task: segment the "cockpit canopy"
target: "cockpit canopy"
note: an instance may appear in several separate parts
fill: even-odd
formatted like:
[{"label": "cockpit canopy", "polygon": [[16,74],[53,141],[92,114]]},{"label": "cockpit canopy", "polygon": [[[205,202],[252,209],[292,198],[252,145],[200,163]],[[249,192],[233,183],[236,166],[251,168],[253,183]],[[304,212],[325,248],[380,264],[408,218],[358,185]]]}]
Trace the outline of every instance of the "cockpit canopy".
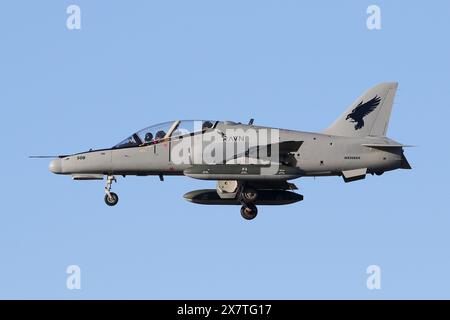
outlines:
[{"label": "cockpit canopy", "polygon": [[214,128],[217,124],[218,121],[204,120],[182,120],[180,121],[174,121],[161,123],[148,127],[137,132],[119,143],[113,147],[115,149],[133,147],[139,146],[145,144],[152,144],[164,139],[200,132],[207,129]]}]

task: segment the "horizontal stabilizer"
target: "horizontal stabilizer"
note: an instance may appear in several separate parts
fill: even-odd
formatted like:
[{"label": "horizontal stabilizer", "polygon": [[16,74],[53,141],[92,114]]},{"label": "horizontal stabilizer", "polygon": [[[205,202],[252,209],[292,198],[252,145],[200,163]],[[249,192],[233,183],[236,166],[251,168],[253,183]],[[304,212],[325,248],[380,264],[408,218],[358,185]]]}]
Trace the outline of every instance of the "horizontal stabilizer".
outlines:
[{"label": "horizontal stabilizer", "polygon": [[362,144],[362,146],[364,146],[374,148],[400,148],[411,147],[415,147],[414,145],[410,145],[396,144]]}]

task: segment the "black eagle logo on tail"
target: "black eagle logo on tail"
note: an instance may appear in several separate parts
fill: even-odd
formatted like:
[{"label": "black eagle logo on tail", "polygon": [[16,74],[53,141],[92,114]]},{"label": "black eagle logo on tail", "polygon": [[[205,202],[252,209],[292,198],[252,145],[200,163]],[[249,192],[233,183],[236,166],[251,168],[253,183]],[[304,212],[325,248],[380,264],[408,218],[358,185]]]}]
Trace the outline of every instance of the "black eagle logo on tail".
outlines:
[{"label": "black eagle logo on tail", "polygon": [[380,104],[381,98],[377,96],[375,96],[375,97],[368,101],[364,103],[361,101],[352,111],[352,112],[347,115],[346,120],[350,120],[350,122],[355,123],[355,130],[358,130],[364,127],[364,122],[363,118],[369,114],[376,109],[376,107]]}]

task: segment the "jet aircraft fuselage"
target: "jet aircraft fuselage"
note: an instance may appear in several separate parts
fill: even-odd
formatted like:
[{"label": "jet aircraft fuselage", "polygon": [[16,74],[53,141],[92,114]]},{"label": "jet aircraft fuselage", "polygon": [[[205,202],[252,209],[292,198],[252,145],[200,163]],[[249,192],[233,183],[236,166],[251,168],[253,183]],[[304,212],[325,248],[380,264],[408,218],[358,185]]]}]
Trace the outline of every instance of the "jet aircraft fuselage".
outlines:
[{"label": "jet aircraft fuselage", "polygon": [[242,217],[253,220],[257,213],[256,204],[276,205],[292,203],[303,200],[303,196],[291,191],[297,188],[290,180],[306,176],[342,176],[345,182],[363,179],[369,174],[379,174],[400,168],[407,169],[411,168],[404,155],[404,145],[386,137],[393,101],[397,87],[397,83],[383,83],[369,90],[360,97],[327,129],[319,133],[306,132],[253,125],[253,119],[247,124],[225,121],[204,120],[194,121],[179,120],[160,124],[140,130],[111,148],[60,156],[51,161],[49,169],[56,174],[70,175],[76,180],[102,180],[106,175],[105,202],[110,206],[118,204],[118,195],[110,191],[112,183],[119,176],[135,175],[139,176],[158,175],[162,181],[165,175],[175,175],[204,180],[218,180],[216,189],[198,190],[186,193],[185,198],[192,202],[202,204],[240,204]]}]

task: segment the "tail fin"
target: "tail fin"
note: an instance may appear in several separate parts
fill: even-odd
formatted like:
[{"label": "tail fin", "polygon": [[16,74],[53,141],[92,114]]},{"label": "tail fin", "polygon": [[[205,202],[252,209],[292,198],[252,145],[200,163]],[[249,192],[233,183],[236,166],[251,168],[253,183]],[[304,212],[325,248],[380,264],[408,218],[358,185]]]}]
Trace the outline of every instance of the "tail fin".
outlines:
[{"label": "tail fin", "polygon": [[394,82],[392,83],[382,83],[368,90],[361,96],[329,127],[323,133],[331,135],[355,137],[376,136],[385,136],[387,130],[393,103],[398,83]]}]

